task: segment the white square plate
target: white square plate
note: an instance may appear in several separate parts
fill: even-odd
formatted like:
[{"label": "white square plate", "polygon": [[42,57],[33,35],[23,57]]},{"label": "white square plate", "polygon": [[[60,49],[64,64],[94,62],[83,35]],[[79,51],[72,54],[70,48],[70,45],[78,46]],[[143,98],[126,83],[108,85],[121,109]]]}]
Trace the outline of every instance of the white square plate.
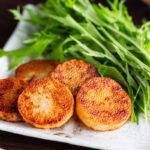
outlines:
[{"label": "white square plate", "polygon": [[[33,137],[38,138],[49,140],[62,142],[83,146],[94,148],[103,149],[115,150],[119,149],[124,150],[150,150],[150,125],[148,128],[146,125],[144,119],[144,118],[141,114],[140,119],[140,125],[138,125],[129,121],[122,127],[119,129],[113,131],[105,132],[97,132],[87,128],[81,123],[75,119],[72,118],[67,124],[60,128],[56,129],[47,129],[45,130],[33,128],[33,127],[25,123],[15,123],[7,122],[0,120],[0,130],[11,132],[17,134]],[[12,35],[6,44],[4,48],[6,50],[12,50],[18,48],[19,48],[23,45],[21,44],[23,40],[27,39],[27,35],[26,37],[23,32],[29,32],[29,31],[32,27],[32,25],[24,22],[19,22],[19,23],[16,28]],[[8,66],[8,61],[6,57],[2,57],[4,58],[0,58],[0,78],[6,78],[11,76],[12,72],[7,72]],[[33,9],[34,10],[35,9],[33,5],[29,5],[27,6]],[[27,13],[25,11],[23,16],[28,17]]]}]

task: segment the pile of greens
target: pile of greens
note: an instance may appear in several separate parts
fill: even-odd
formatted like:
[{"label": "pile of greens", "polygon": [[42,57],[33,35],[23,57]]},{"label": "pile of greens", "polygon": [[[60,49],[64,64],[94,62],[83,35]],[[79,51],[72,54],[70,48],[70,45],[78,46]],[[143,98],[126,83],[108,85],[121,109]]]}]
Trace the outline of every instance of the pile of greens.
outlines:
[{"label": "pile of greens", "polygon": [[27,47],[9,52],[7,52],[0,50],[0,56],[4,56],[6,55],[11,56],[11,62],[10,69],[16,66],[22,62],[25,56],[29,56],[33,59],[39,58],[40,56],[62,62],[73,58],[83,60],[95,66],[98,70],[101,76],[104,76],[112,78],[117,81],[126,89],[130,96],[132,103],[132,109],[131,120],[138,123],[139,121],[139,114],[140,112],[144,113],[147,125],[150,117],[148,111],[150,108],[150,22],[147,22],[140,27],[135,26],[124,4],[124,0],[119,1],[119,0],[108,1],[109,8],[99,3],[98,5],[92,3],[88,0],[47,0],[45,3],[37,5],[37,11],[35,12],[28,8],[24,8],[30,14],[30,19],[26,19],[21,15],[19,7],[17,10],[11,10],[17,20],[21,20],[32,23],[35,25],[37,32],[31,35],[29,39],[23,42]]}]

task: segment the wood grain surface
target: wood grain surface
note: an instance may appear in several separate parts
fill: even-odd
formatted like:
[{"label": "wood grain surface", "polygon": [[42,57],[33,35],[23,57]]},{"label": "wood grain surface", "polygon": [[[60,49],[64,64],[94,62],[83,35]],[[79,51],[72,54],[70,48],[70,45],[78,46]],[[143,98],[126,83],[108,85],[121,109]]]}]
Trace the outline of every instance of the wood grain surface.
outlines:
[{"label": "wood grain surface", "polygon": [[[88,150],[88,148],[81,147],[55,142],[43,140],[32,138],[27,137],[13,134],[5,132],[0,131],[0,147],[5,149],[8,150],[63,150],[61,149],[68,150]],[[39,2],[43,2],[46,0],[0,0],[0,44],[0,48],[3,47],[3,46],[11,34],[15,27],[17,23],[18,22],[14,20],[12,15],[8,12],[8,9],[12,9],[17,7],[18,5],[22,6],[28,3],[31,3],[36,4]],[[136,24],[140,24],[143,17],[148,19],[149,21],[150,19],[150,12],[147,6],[139,0],[127,0],[126,4],[128,8],[129,12],[132,16],[134,21]],[[101,2],[105,4],[106,4],[106,0],[98,0],[95,2]]]}]

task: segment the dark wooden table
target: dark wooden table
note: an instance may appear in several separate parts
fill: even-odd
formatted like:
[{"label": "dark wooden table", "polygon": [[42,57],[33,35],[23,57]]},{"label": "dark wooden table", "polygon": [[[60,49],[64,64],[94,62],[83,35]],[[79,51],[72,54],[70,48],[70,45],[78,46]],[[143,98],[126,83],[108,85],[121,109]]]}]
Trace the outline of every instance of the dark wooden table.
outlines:
[{"label": "dark wooden table", "polygon": [[[13,134],[5,132],[0,131],[0,147],[1,147],[7,150],[63,150],[61,149],[70,150],[88,150],[88,148],[85,148],[71,145],[67,144],[60,143],[43,140],[36,139],[18,135]],[[22,5],[21,6],[25,4],[30,3],[36,4],[38,2],[43,2],[46,0],[0,0],[0,47],[4,47],[3,46],[14,29],[17,23],[18,22],[13,20],[13,16],[8,12],[8,9],[16,8],[18,5]],[[143,17],[148,19],[149,21],[150,19],[150,12],[147,6],[139,0],[127,0],[126,6],[127,4],[129,11],[132,16],[134,21],[136,24],[140,24]],[[102,1],[104,4],[106,0],[96,0],[98,1]]]}]

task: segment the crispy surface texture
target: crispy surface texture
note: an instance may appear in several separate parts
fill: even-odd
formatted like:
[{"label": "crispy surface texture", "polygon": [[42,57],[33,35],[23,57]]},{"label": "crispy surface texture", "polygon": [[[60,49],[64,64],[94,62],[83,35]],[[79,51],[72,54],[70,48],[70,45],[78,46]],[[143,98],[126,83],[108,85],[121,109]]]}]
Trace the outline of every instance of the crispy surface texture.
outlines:
[{"label": "crispy surface texture", "polygon": [[87,126],[95,130],[102,131],[112,130],[116,129],[120,127],[129,119],[131,112],[131,101],[128,95],[117,82],[111,79],[102,77],[96,77],[89,80],[84,84],[83,84],[78,93],[76,99],[76,111],[78,116],[83,123]]},{"label": "crispy surface texture", "polygon": [[15,77],[21,79],[25,80],[29,82],[32,82],[38,79],[45,78],[43,77],[48,77],[55,68],[59,63],[55,61],[49,60],[35,60],[28,62],[19,66],[16,70],[15,73]]},{"label": "crispy surface texture", "polygon": [[68,61],[63,63],[64,64],[59,64],[54,70],[51,75],[51,77],[58,80],[65,85],[70,89],[74,97],[75,97],[77,93],[81,86],[84,82],[92,77],[96,77],[99,76],[99,75],[96,68],[93,66],[84,62],[85,61],[77,60],[72,60]]},{"label": "crispy surface texture", "polygon": [[69,120],[73,113],[74,109],[74,100],[72,95],[69,89],[58,81],[50,78],[43,78],[29,84],[29,85],[22,93],[19,97],[18,104],[18,108],[20,113],[25,121],[38,128],[54,128],[59,127],[63,125]]},{"label": "crispy surface texture", "polygon": [[1,79],[0,82],[0,119],[2,119],[8,121],[14,121],[12,122],[22,121],[22,117],[20,115],[18,111],[17,104],[18,98],[21,93],[28,84],[27,82],[19,79],[11,78],[7,78],[9,79]]}]

